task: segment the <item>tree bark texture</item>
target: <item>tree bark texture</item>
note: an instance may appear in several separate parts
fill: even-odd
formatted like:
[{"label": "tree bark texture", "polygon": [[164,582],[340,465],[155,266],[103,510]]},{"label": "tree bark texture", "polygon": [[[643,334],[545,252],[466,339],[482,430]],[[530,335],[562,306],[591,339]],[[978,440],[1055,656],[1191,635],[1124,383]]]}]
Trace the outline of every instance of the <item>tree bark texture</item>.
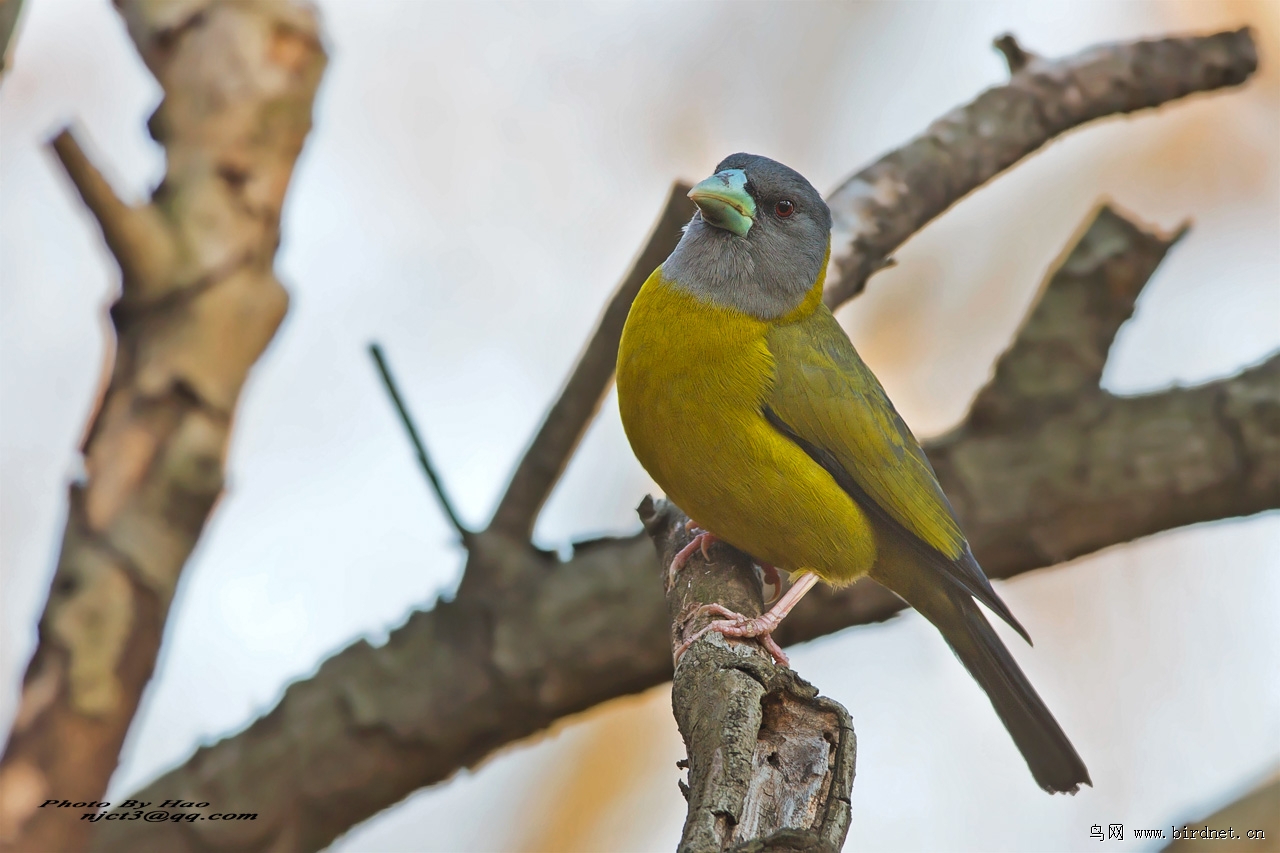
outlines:
[{"label": "tree bark texture", "polygon": [[[850,715],[841,705],[822,696],[787,667],[778,666],[758,644],[734,642],[715,632],[694,643],[677,662],[673,682],[672,707],[688,753],[689,783],[680,785],[690,805],[679,848],[682,853],[729,850],[777,851],[788,850],[839,851],[850,826],[850,800],[856,760],[856,740]],[[696,556],[673,578],[665,568],[691,537],[685,526],[687,518],[673,503],[645,498],[638,511],[659,555],[659,577],[664,578],[673,649],[713,618],[699,612],[700,606],[717,602],[752,618],[763,611],[760,585],[750,559],[730,548],[707,566]]]},{"label": "tree bark texture", "polygon": [[101,801],[137,705],[153,669],[177,580],[223,487],[223,470],[233,413],[244,379],[285,315],[288,295],[273,273],[281,207],[292,169],[311,125],[311,105],[326,60],[312,9],[286,3],[152,3],[123,0],[118,4],[134,43],[166,94],[148,127],[167,152],[166,175],[148,202],[132,206],[121,200],[66,130],[52,142],[53,150],[96,221],[121,270],[122,292],[110,312],[115,335],[114,363],[82,448],[87,475],[74,485],[58,564],[39,627],[38,644],[25,676],[17,716],[0,765],[0,851],[65,851],[85,848],[93,825],[40,805],[47,799]]},{"label": "tree bark texture", "polygon": [[[324,662],[315,676],[292,684],[276,708],[243,731],[206,748],[135,795],[217,801],[224,810],[258,812],[253,823],[101,823],[96,850],[318,850],[356,823],[564,716],[671,679],[670,628],[652,546],[645,535],[580,542],[564,561],[531,546],[527,532],[609,383],[620,327],[611,308],[549,417],[553,436],[535,439],[502,501],[514,510],[497,514],[489,529],[467,536],[467,568],[456,599],[416,613],[378,649],[361,640]],[[1133,310],[1133,299],[1175,238],[1149,233],[1105,207],[1095,216],[1047,283],[1031,316],[962,426],[926,447],[989,576],[1006,577],[1183,524],[1251,514],[1280,506],[1280,355],[1219,382],[1134,397],[1114,397],[1096,386],[1114,331]],[[1243,32],[1105,46],[1051,64],[1023,52],[1009,84],[990,90],[846,183],[829,198],[849,254],[839,256],[828,304],[844,302],[904,239],[975,187],[1076,124],[1241,82],[1257,65],[1250,34]],[[864,581],[842,591],[815,590],[783,624],[777,639],[786,645],[892,616],[903,604],[881,587]],[[649,242],[673,239],[658,228]],[[630,303],[621,291],[613,305]]]}]

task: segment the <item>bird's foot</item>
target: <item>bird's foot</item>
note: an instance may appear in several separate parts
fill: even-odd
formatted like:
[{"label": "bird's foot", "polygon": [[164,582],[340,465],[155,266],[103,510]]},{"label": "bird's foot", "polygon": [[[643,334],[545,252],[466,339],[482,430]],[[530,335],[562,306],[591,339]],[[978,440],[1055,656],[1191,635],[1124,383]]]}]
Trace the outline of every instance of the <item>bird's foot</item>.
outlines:
[{"label": "bird's foot", "polygon": [[757,639],[779,665],[789,666],[789,660],[772,637],[772,633],[806,593],[818,582],[818,576],[812,572],[804,572],[767,612],[758,617],[750,618],[718,604],[709,604],[699,607],[695,615],[709,613],[724,617],[709,624],[679,646],[675,651],[675,658],[677,662],[692,643],[710,631],[715,631],[727,636]]},{"label": "bird's foot", "polygon": [[710,561],[708,546],[720,541],[719,537],[704,530],[691,520],[685,524],[686,531],[694,535],[690,542],[679,551],[673,558],[668,570],[667,584],[668,588],[674,583],[675,575],[682,570],[687,561],[696,551],[700,551],[704,559]]},{"label": "bird's foot", "polygon": [[678,647],[674,653],[677,661],[692,644],[706,634],[713,631],[732,637],[757,639],[778,665],[789,666],[789,659],[773,638],[772,633],[782,620],[771,611],[752,619],[718,604],[708,604],[700,607],[695,615],[712,614],[724,617],[709,624],[697,632]]}]

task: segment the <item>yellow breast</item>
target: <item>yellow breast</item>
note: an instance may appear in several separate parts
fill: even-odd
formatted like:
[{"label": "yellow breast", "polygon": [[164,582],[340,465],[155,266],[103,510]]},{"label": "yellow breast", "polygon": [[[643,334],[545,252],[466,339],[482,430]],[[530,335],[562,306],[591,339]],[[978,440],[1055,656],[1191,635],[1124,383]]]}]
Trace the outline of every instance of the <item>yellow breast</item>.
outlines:
[{"label": "yellow breast", "polygon": [[847,582],[868,571],[875,555],[875,543],[864,515],[830,475],[765,420],[761,407],[774,379],[774,363],[766,342],[767,323],[744,313],[701,301],[663,279],[660,268],[647,280],[631,308],[620,345],[617,374],[620,411],[625,431],[639,461],[669,497],[701,526],[753,556],[788,571],[812,570],[833,584]]}]

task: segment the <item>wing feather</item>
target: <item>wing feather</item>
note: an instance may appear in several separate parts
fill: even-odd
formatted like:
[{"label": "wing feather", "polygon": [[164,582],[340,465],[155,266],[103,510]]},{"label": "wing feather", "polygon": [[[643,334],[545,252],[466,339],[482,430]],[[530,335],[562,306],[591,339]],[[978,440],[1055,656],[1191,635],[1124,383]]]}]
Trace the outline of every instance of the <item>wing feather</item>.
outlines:
[{"label": "wing feather", "polygon": [[926,564],[984,603],[1029,641],[1026,632],[997,595],[974,558],[953,511],[921,447],[828,309],[821,305],[810,316],[797,322],[773,326],[768,335],[768,345],[775,359],[776,379],[764,403],[764,413],[773,425],[824,467],[860,506],[880,522],[901,533]]}]

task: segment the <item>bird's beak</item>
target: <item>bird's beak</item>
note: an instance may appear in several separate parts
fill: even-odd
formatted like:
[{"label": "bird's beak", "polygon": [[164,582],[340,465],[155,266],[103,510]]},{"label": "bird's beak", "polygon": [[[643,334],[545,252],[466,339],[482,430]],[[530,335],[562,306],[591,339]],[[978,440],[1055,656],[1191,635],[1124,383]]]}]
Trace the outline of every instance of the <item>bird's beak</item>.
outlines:
[{"label": "bird's beak", "polygon": [[745,189],[747,178],[742,169],[726,169],[697,184],[688,194],[700,210],[703,220],[714,226],[731,232],[745,238],[753,224],[753,218],[756,212],[755,202]]}]

